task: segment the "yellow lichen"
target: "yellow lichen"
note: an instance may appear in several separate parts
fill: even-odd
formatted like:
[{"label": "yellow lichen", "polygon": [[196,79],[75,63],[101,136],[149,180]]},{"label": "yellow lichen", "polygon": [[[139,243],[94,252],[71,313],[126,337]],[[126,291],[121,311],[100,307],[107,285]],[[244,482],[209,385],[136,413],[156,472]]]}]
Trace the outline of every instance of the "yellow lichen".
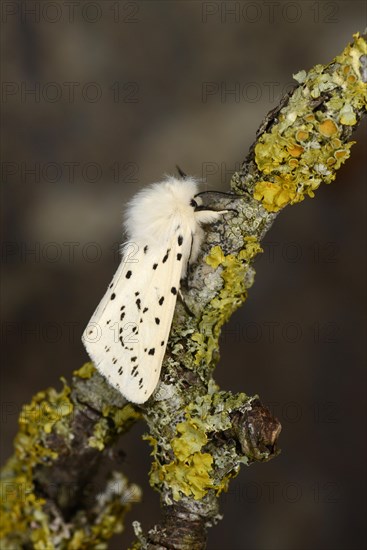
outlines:
[{"label": "yellow lichen", "polygon": [[280,176],[274,175],[274,182],[269,182],[261,181],[256,184],[254,191],[254,198],[258,200],[262,201],[264,208],[271,212],[276,212],[292,201],[297,201],[302,199],[297,197],[296,186],[290,175],[284,174],[286,175]]},{"label": "yellow lichen", "polygon": [[192,454],[199,451],[207,442],[207,438],[205,432],[198,428],[193,422],[188,421],[177,424],[176,429],[179,435],[179,436],[171,440],[171,445],[175,455],[179,460],[184,461]]},{"label": "yellow lichen", "polygon": [[[150,474],[150,482],[153,487],[156,487],[163,483],[170,487],[174,500],[179,501],[183,495],[192,497],[197,500],[203,498],[208,490],[214,487],[213,481],[210,475],[212,471],[213,458],[210,454],[201,452],[201,448],[206,444],[207,440],[205,432],[197,426],[190,420],[177,424],[176,429],[177,436],[171,440],[171,445],[174,455],[174,460],[167,464],[160,465],[157,461],[153,462]],[[157,455],[157,442],[152,436],[143,436],[153,447],[152,456]]]},{"label": "yellow lichen", "polygon": [[226,256],[218,245],[213,247],[205,259],[206,263],[215,269],[221,266],[221,277],[224,284],[218,295],[213,299],[203,313],[202,318],[199,324],[199,331],[192,334],[191,339],[196,345],[197,350],[195,354],[194,364],[199,366],[202,362],[206,365],[210,364],[213,358],[213,353],[218,349],[218,340],[222,326],[228,320],[231,315],[244,301],[247,295],[245,284],[245,276],[248,269],[249,263],[262,250],[256,238],[252,236],[247,236],[244,240],[244,247],[236,256],[230,254]]},{"label": "yellow lichen", "polygon": [[[67,445],[74,406],[70,399],[70,388],[63,379],[64,386],[61,393],[52,388],[37,393],[29,404],[23,406],[19,419],[19,430],[14,443],[15,452],[2,469],[0,487],[1,504],[0,515],[0,536],[4,548],[19,548],[29,545],[37,550],[48,550],[55,547],[54,536],[58,539],[57,547],[61,550],[97,547],[102,549],[104,541],[109,539],[115,533],[121,531],[124,513],[129,509],[130,503],[122,500],[118,494],[107,497],[106,504],[101,513],[94,519],[85,516],[82,508],[75,520],[81,522],[80,528],[76,528],[70,541],[68,533],[54,533],[50,528],[50,518],[45,499],[37,496],[33,480],[35,468],[40,465],[50,466],[58,457],[57,453],[50,448],[48,442],[49,435],[54,432],[62,434]],[[116,432],[120,431],[140,415],[129,405],[121,409],[110,406],[104,410],[105,417],[96,426],[94,435],[90,441],[91,445],[102,451],[108,424],[111,432],[111,419],[115,424]],[[90,362],[75,373],[85,378],[95,369]]]},{"label": "yellow lichen", "polygon": [[89,437],[88,441],[88,445],[101,451],[105,448],[106,438],[109,432],[109,428],[108,423],[106,419],[103,418],[95,424],[93,432],[93,436]]},{"label": "yellow lichen", "polygon": [[345,125],[350,126],[354,126],[357,122],[357,120],[356,115],[351,105],[349,104],[345,104],[341,110],[340,113],[340,122]]},{"label": "yellow lichen", "polygon": [[210,475],[213,459],[211,455],[207,453],[195,453],[188,459],[186,463],[182,462],[177,463],[173,461],[161,468],[161,476],[170,487],[172,491],[173,498],[176,502],[181,499],[183,495],[192,497],[196,500],[202,499],[210,488],[214,488]]},{"label": "yellow lichen", "polygon": [[52,431],[63,433],[66,429],[62,424],[68,421],[68,416],[73,412],[73,405],[69,399],[70,389],[63,379],[64,385],[62,392],[58,392],[52,388],[37,393],[29,404],[23,406],[19,419],[19,431],[14,442],[15,455],[6,463],[2,471],[0,487],[1,495],[5,497],[1,499],[0,522],[0,538],[13,540],[15,534],[29,533],[34,547],[38,549],[45,548],[52,548],[52,540],[48,525],[48,516],[44,509],[45,500],[36,496],[34,490],[33,471],[36,466],[42,464],[48,464],[58,456],[56,452],[46,446],[46,439]]},{"label": "yellow lichen", "polygon": [[73,375],[83,379],[89,379],[96,371],[96,370],[93,363],[91,362],[86,362],[80,369],[73,371]]},{"label": "yellow lichen", "polygon": [[330,137],[336,135],[338,131],[338,129],[336,125],[333,120],[329,119],[325,119],[322,123],[320,123],[318,127],[319,131],[322,135],[326,137]]},{"label": "yellow lichen", "polygon": [[304,148],[296,144],[292,144],[286,147],[289,153],[292,157],[299,157],[302,153],[304,150]]},{"label": "yellow lichen", "polygon": [[299,141],[305,141],[307,140],[309,136],[309,132],[302,129],[301,129],[296,132],[296,139]]},{"label": "yellow lichen", "polygon": [[[367,84],[360,79],[360,57],[367,54],[367,46],[365,40],[356,34],[353,42],[328,66],[317,65],[306,74],[303,70],[295,76],[300,84],[279,114],[277,123],[272,125],[270,131],[262,134],[255,147],[255,161],[259,171],[259,177],[253,188],[253,196],[270,212],[277,212],[288,204],[294,204],[301,201],[307,196],[313,197],[321,182],[330,183],[336,178],[336,171],[348,157],[353,142],[345,142],[343,127],[356,125],[357,121],[357,111],[367,107]],[[316,109],[312,98],[316,99],[326,91],[330,99],[325,99],[323,109]]]},{"label": "yellow lichen", "polygon": [[127,404],[123,407],[120,407],[108,405],[104,405],[102,412],[103,416],[108,418],[113,421],[117,433],[122,433],[126,431],[130,426],[141,418],[141,412],[134,408],[133,404]]}]

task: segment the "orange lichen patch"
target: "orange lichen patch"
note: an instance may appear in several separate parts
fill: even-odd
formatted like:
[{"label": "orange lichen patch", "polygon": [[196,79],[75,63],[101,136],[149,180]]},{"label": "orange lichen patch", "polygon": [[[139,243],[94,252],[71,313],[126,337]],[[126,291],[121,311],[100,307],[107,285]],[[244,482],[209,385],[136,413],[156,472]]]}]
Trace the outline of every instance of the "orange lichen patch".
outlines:
[{"label": "orange lichen patch", "polygon": [[338,133],[338,129],[335,123],[330,119],[326,119],[320,124],[319,125],[319,131],[322,135],[326,137],[330,137]]},{"label": "orange lichen patch", "polygon": [[331,157],[329,157],[326,162],[326,163],[329,167],[333,166],[336,162],[335,158]]},{"label": "orange lichen patch", "polygon": [[333,138],[331,142],[331,144],[334,149],[341,148],[342,144],[342,142],[341,140],[337,138]]},{"label": "orange lichen patch", "polygon": [[296,132],[296,137],[297,141],[305,141],[307,140],[309,136],[309,132],[304,130],[300,130]]},{"label": "orange lichen patch", "polygon": [[311,114],[308,114],[304,116],[304,120],[307,122],[312,122],[316,120],[314,114],[310,113]]},{"label": "orange lichen patch", "polygon": [[344,149],[340,149],[340,150],[335,151],[334,155],[336,159],[345,159],[349,157],[350,153],[349,151]]},{"label": "orange lichen patch", "polygon": [[297,159],[293,158],[289,160],[288,164],[291,168],[295,168],[299,166],[299,161]]},{"label": "orange lichen patch", "polygon": [[302,146],[295,144],[291,144],[291,145],[287,147],[287,149],[289,153],[292,157],[298,157],[303,153],[304,149]]}]

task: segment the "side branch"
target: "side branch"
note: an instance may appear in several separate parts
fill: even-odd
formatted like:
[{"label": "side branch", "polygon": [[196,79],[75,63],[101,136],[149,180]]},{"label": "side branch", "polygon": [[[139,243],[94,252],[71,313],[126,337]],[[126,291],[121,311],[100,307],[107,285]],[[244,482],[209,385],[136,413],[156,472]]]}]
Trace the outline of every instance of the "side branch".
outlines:
[{"label": "side branch", "polygon": [[140,500],[140,488],[129,484],[122,473],[112,472],[104,487],[97,489],[94,479],[102,460],[107,460],[106,452],[120,434],[126,431],[141,416],[126,400],[108,385],[90,363],[75,372],[71,388],[65,383],[61,393],[51,389],[37,393],[30,404],[23,407],[19,420],[19,431],[14,441],[15,452],[4,467],[1,476],[1,491],[0,538],[4,548],[23,548],[30,544],[35,548],[80,548],[91,547],[109,539],[113,534],[122,530],[124,516],[134,502]]}]

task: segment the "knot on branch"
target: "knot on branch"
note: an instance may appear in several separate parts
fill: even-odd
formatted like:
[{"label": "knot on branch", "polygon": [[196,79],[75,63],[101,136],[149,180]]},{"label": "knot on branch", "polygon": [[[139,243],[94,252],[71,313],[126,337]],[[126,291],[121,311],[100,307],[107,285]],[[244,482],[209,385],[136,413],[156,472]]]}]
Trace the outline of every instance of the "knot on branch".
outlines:
[{"label": "knot on branch", "polygon": [[246,408],[244,411],[236,411],[232,416],[232,423],[235,435],[241,446],[242,453],[249,458],[250,461],[265,461],[269,460],[278,454],[277,443],[278,437],[281,431],[281,425],[278,419],[272,416],[271,412],[267,407],[263,406],[259,399],[252,400],[251,409]]}]

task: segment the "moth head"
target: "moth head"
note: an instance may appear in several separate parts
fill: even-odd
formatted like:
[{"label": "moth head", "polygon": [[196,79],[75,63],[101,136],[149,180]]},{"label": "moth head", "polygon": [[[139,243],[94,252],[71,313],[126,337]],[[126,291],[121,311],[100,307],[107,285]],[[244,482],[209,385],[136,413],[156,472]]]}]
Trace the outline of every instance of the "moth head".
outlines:
[{"label": "moth head", "polygon": [[201,198],[197,194],[195,197],[191,198],[190,202],[190,206],[196,211],[202,206],[203,202]]},{"label": "moth head", "polygon": [[194,208],[196,221],[203,224],[208,223],[212,223],[220,219],[222,215],[228,211],[226,210],[218,210],[214,208],[211,208],[208,204],[204,204],[201,194],[205,194],[205,192],[197,194],[192,198],[190,205]]}]

